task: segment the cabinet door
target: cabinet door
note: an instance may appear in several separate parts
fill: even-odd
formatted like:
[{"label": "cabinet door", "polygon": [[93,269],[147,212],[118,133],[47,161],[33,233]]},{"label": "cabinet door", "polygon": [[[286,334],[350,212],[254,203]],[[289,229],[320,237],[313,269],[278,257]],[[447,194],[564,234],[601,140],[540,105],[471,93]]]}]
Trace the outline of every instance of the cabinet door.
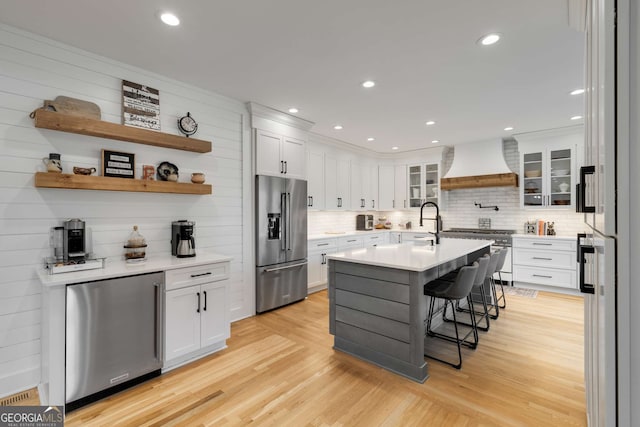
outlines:
[{"label": "cabinet door", "polygon": [[323,283],[322,273],[322,269],[324,265],[324,258],[325,253],[322,251],[308,251],[307,282],[308,289]]},{"label": "cabinet door", "polygon": [[202,285],[200,289],[201,295],[201,335],[200,339],[201,347],[206,347],[218,343],[227,339],[230,335],[230,330],[228,309],[227,296],[227,288],[228,280],[215,282]]},{"label": "cabinet door", "polygon": [[282,176],[284,170],[284,166],[281,162],[281,139],[280,135],[257,129],[256,132],[256,173],[260,175]]},{"label": "cabinet door", "polygon": [[190,353],[199,349],[201,332],[200,325],[200,315],[198,301],[199,286],[195,286],[165,292],[165,360],[170,360]]},{"label": "cabinet door", "polygon": [[552,149],[548,151],[549,167],[548,198],[549,207],[567,208],[573,205],[574,198],[573,196],[575,184],[575,179],[573,176],[574,162],[574,154],[572,150],[568,148],[566,149]]},{"label": "cabinet door", "polygon": [[379,210],[379,198],[378,194],[379,190],[379,175],[378,166],[369,166],[369,187],[367,203],[367,209],[375,210]]},{"label": "cabinet door", "polygon": [[337,159],[331,156],[325,155],[325,208],[329,210],[338,210],[339,204],[337,189]]},{"label": "cabinet door", "polygon": [[307,204],[309,209],[314,210],[320,210],[325,208],[325,177],[324,154],[320,152],[314,152],[310,151],[308,157],[308,193],[309,199]]},{"label": "cabinet door", "polygon": [[424,187],[425,200],[439,204],[439,166],[436,162],[431,164],[426,164],[423,177]]},{"label": "cabinet door", "polygon": [[364,200],[362,192],[362,186],[363,182],[362,175],[362,167],[359,163],[351,162],[350,167],[350,189],[351,197],[350,202],[351,210],[356,211],[360,211],[364,210]]},{"label": "cabinet door", "polygon": [[394,209],[405,209],[408,207],[407,202],[407,165],[395,165],[394,194]]},{"label": "cabinet door", "polygon": [[408,175],[408,191],[409,207],[414,208],[419,208],[422,204],[425,197],[423,192],[424,190],[422,183],[423,179],[423,167],[420,165],[409,165],[407,169]]},{"label": "cabinet door", "polygon": [[378,171],[378,210],[392,210],[394,207],[394,176],[395,172],[393,166],[379,166]]},{"label": "cabinet door", "polygon": [[282,157],[281,159],[284,163],[284,173],[287,178],[306,179],[306,155],[305,142],[297,139],[286,136],[282,138]]},{"label": "cabinet door", "polygon": [[543,176],[545,172],[544,167],[544,151],[523,152],[521,168],[524,176],[522,188],[522,205],[525,207],[543,207],[546,203],[546,195],[545,180]]},{"label": "cabinet door", "polygon": [[336,187],[337,195],[340,201],[340,205],[338,207],[339,210],[351,210],[350,197],[350,164],[348,160],[342,159],[337,159],[337,185]]}]

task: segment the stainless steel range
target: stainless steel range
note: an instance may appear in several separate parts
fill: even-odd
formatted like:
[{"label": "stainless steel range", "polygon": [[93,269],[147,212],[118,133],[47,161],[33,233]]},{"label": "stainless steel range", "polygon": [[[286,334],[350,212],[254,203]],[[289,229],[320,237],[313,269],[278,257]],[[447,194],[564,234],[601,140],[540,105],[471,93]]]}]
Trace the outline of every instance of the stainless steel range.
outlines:
[{"label": "stainless steel range", "polygon": [[512,238],[512,234],[516,233],[516,230],[477,228],[451,228],[440,233],[443,238],[457,238],[468,239],[491,240],[495,241],[492,247],[505,247],[509,248],[506,261],[501,271],[503,280],[510,284],[512,277],[512,259],[511,254]]}]

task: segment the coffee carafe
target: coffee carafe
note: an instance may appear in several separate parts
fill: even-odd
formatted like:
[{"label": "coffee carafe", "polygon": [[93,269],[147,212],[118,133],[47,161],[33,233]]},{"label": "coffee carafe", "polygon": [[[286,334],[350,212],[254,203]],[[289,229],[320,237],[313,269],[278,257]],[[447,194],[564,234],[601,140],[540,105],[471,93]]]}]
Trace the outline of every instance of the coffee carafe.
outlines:
[{"label": "coffee carafe", "polygon": [[195,245],[194,232],[195,222],[184,220],[181,220],[172,222],[172,255],[180,258],[196,256],[195,249]]}]

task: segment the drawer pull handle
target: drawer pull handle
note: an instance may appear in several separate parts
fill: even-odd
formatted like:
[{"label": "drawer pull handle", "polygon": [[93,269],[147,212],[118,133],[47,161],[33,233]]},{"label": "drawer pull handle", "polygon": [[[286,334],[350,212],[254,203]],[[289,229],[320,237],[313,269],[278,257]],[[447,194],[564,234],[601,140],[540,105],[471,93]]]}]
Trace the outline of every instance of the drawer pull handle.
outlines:
[{"label": "drawer pull handle", "polygon": [[550,276],[544,275],[533,274],[532,276],[535,277],[548,278],[550,279],[554,277]]},{"label": "drawer pull handle", "polygon": [[330,244],[328,243],[320,243],[322,244],[317,244],[318,247],[323,246],[327,246]]},{"label": "drawer pull handle", "polygon": [[199,277],[203,276],[212,275],[212,272],[205,272],[207,273],[195,274],[191,274],[191,276],[192,278]]},{"label": "drawer pull handle", "polygon": [[354,242],[358,240],[354,239],[352,240],[347,240],[347,242]]},{"label": "drawer pull handle", "polygon": [[532,257],[532,259],[537,260],[545,260],[549,261],[553,260],[552,258],[540,257]]},{"label": "drawer pull handle", "polygon": [[544,243],[534,242],[531,244],[536,245],[551,246],[554,244],[550,243]]}]

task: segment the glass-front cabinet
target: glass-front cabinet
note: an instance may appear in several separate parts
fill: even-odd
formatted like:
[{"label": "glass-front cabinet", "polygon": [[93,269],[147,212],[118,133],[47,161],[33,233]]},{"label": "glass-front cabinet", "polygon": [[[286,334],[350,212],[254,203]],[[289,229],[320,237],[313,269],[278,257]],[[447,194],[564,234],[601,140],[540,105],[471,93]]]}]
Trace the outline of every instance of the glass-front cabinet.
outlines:
[{"label": "glass-front cabinet", "polygon": [[419,208],[424,202],[429,201],[438,203],[439,197],[439,167],[438,163],[427,163],[429,164],[409,165],[407,169],[408,179],[408,195],[410,208]]},{"label": "glass-front cabinet", "polygon": [[574,173],[575,149],[562,147],[560,148],[548,148],[538,151],[523,151],[521,169],[522,173],[521,196],[522,205],[526,208],[567,208],[574,205],[574,194],[575,180]]}]

